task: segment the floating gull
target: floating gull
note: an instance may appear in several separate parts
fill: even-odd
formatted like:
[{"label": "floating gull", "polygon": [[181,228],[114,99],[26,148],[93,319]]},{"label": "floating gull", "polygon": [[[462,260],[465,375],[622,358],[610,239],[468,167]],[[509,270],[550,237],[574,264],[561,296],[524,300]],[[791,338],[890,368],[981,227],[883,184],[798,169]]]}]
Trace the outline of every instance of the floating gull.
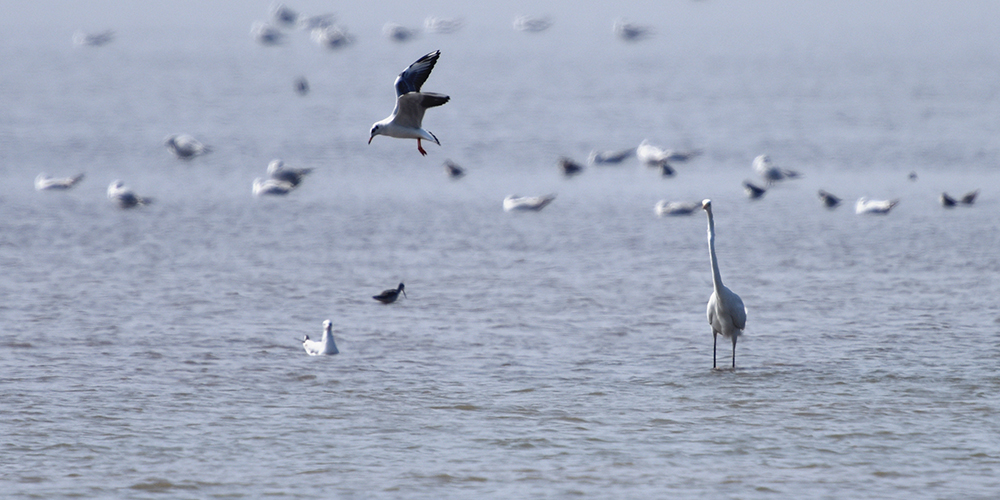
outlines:
[{"label": "floating gull", "polygon": [[658,161],[661,171],[661,175],[664,177],[671,177],[675,174],[675,170],[671,166],[666,159]]},{"label": "floating gull", "polygon": [[427,155],[421,144],[421,140],[433,141],[440,146],[438,139],[430,132],[421,127],[422,119],[427,108],[443,105],[450,100],[449,96],[436,93],[422,93],[420,90],[440,56],[440,49],[425,55],[409,66],[397,77],[394,84],[397,96],[394,110],[390,116],[372,125],[369,144],[376,135],[383,135],[391,137],[417,140],[418,150],[422,155]]},{"label": "floating gull", "polygon": [[662,162],[669,160],[670,151],[650,144],[649,141],[644,139],[636,149],[637,158],[644,164],[648,166],[655,167],[661,166]]},{"label": "floating gull", "polygon": [[618,164],[636,153],[636,148],[629,148],[615,151],[602,151],[592,150],[587,162],[593,165],[598,164]]},{"label": "floating gull", "polygon": [[769,184],[779,180],[790,179],[799,177],[799,173],[795,171],[781,168],[773,165],[770,159],[767,155],[758,155],[753,162],[753,169]]},{"label": "floating gull", "polygon": [[285,25],[286,26],[294,26],[298,19],[298,14],[283,4],[279,3],[271,7],[271,14],[272,18],[276,23]]},{"label": "floating gull", "polygon": [[425,19],[424,27],[427,31],[431,33],[446,34],[455,33],[465,24],[461,18],[439,18],[430,16]]},{"label": "floating gull", "polygon": [[821,189],[818,191],[818,195],[822,203],[828,208],[834,208],[841,203],[841,199],[830,193]]},{"label": "floating gull", "polygon": [[339,353],[332,334],[332,321],[328,319],[323,322],[324,330],[320,341],[311,340],[307,334],[302,341],[305,350],[310,356],[323,355],[335,355]]},{"label": "floating gull", "polygon": [[296,188],[295,186],[289,182],[276,179],[265,179],[258,177],[252,182],[252,192],[254,196],[273,195],[286,195]]},{"label": "floating gull", "polygon": [[870,200],[866,197],[862,197],[857,200],[855,208],[856,214],[886,214],[895,206],[899,203],[899,199],[887,200]]},{"label": "floating gull", "polygon": [[744,189],[748,198],[753,199],[759,199],[766,193],[766,189],[755,185],[749,181],[744,181],[743,183]]},{"label": "floating gull", "polygon": [[209,153],[212,149],[200,142],[193,137],[187,134],[174,134],[169,136],[164,140],[164,144],[168,149],[171,152],[180,159],[188,160],[196,156]]},{"label": "floating gull", "polygon": [[517,211],[539,211],[555,199],[555,194],[550,195],[531,197],[520,196],[515,194],[507,196],[503,201],[503,207],[506,212]]},{"label": "floating gull", "polygon": [[583,169],[583,166],[575,162],[571,159],[567,157],[561,157],[557,162],[564,176],[569,177],[582,173]]},{"label": "floating gull", "polygon": [[335,20],[335,16],[331,13],[324,14],[307,17],[300,17],[297,24],[300,29],[310,31],[319,28],[324,28],[333,27]]},{"label": "floating gull", "polygon": [[979,192],[978,188],[977,190],[968,193],[963,196],[960,201],[964,204],[969,205],[973,204]]},{"label": "floating gull", "polygon": [[464,169],[455,163],[450,160],[446,160],[444,163],[446,173],[449,177],[453,179],[457,179],[463,177],[465,173]]},{"label": "floating gull", "polygon": [[943,207],[950,208],[956,206],[959,202],[943,191],[939,198],[941,203]]},{"label": "floating gull", "polygon": [[519,16],[513,22],[513,28],[518,31],[533,32],[539,32],[544,31],[552,25],[552,21],[547,17],[541,17]]},{"label": "floating gull", "polygon": [[416,38],[419,34],[419,30],[405,27],[396,23],[388,22],[383,26],[383,34],[391,40],[398,42],[405,42]]},{"label": "floating gull", "polygon": [[353,43],[353,36],[349,34],[345,28],[341,26],[330,26],[326,27],[316,28],[311,31],[310,37],[313,41],[322,47],[330,49],[339,49],[347,46]]},{"label": "floating gull", "polygon": [[73,43],[79,46],[90,46],[97,47],[105,45],[114,40],[114,32],[110,30],[98,33],[89,34],[79,30],[73,34]]},{"label": "floating gull", "polygon": [[299,95],[304,96],[308,94],[310,89],[308,81],[305,77],[300,77],[295,80],[294,85],[295,90]]},{"label": "floating gull", "polygon": [[620,18],[613,23],[613,33],[623,40],[631,42],[638,41],[647,38],[653,34],[653,29],[650,27],[628,22]]},{"label": "floating gull", "polygon": [[34,185],[36,190],[66,190],[71,188],[81,180],[82,180],[85,174],[82,173],[72,177],[68,177],[58,178],[50,176],[44,173],[41,173],[36,177]]},{"label": "floating gull", "polygon": [[122,208],[130,208],[150,204],[153,199],[140,197],[137,195],[120,180],[115,180],[110,183],[107,192],[108,199],[116,203]]},{"label": "floating gull", "polygon": [[252,24],[250,32],[255,41],[263,45],[267,45],[271,46],[280,44],[284,41],[285,35],[277,28],[267,23],[258,21]]},{"label": "floating gull", "polygon": [[702,208],[702,203],[696,202],[667,202],[667,200],[661,200],[654,206],[654,211],[656,215],[661,217],[668,216],[673,216],[688,215],[693,213],[697,210]]},{"label": "floating gull", "polygon": [[671,149],[664,149],[649,143],[648,139],[644,139],[635,150],[636,155],[641,162],[646,165],[652,167],[660,167],[663,161],[676,161],[683,162],[701,154],[700,150],[683,151],[679,151]]},{"label": "floating gull", "polygon": [[376,300],[385,304],[389,304],[396,301],[401,292],[405,298],[406,295],[404,290],[405,286],[403,283],[399,283],[398,287],[395,289],[387,289],[383,291],[378,295],[371,297]]},{"label": "floating gull", "polygon": [[271,179],[287,182],[296,188],[301,182],[304,176],[312,172],[312,168],[299,168],[287,167],[281,159],[274,159],[269,164],[267,168],[267,173]]}]

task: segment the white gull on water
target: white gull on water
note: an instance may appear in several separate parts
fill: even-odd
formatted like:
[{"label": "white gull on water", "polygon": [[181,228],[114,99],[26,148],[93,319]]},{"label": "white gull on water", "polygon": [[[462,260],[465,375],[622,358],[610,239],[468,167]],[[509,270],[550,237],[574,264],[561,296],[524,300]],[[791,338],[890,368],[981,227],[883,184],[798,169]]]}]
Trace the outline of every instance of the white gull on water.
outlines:
[{"label": "white gull on water", "polygon": [[110,184],[107,190],[107,195],[108,199],[116,203],[122,208],[129,208],[146,205],[152,202],[152,199],[138,196],[132,189],[125,186],[124,182],[120,180],[113,180]]},{"label": "white gull on water", "polygon": [[57,178],[41,172],[35,179],[35,186],[36,190],[65,190],[72,187],[84,178],[84,174],[83,173],[70,177]]},{"label": "white gull on water", "polygon": [[284,164],[283,160],[279,159],[274,159],[269,164],[267,168],[268,175],[272,179],[286,182],[296,187],[300,184],[304,176],[312,172],[312,168],[299,168],[289,167]]},{"label": "white gull on water", "polygon": [[421,144],[422,140],[432,141],[439,145],[438,139],[430,132],[422,128],[422,118],[427,108],[443,105],[450,100],[449,96],[437,93],[422,93],[420,90],[440,56],[440,49],[425,55],[409,66],[396,78],[394,85],[397,95],[395,108],[390,116],[372,125],[369,144],[376,135],[383,135],[391,137],[417,140],[418,150],[422,155],[427,155]]},{"label": "white gull on water", "polygon": [[556,198],[554,194],[542,196],[536,196],[532,197],[526,196],[515,195],[508,195],[503,201],[503,207],[506,212],[517,211],[539,211],[550,203]]},{"label": "white gull on water", "polygon": [[211,148],[205,145],[190,135],[186,134],[174,134],[165,138],[164,144],[170,152],[180,159],[188,160],[196,156],[202,155],[211,152]]},{"label": "white gull on water", "polygon": [[302,341],[304,349],[310,356],[323,355],[334,355],[339,353],[332,334],[332,321],[328,319],[323,322],[324,330],[320,341],[311,340],[307,334]]}]

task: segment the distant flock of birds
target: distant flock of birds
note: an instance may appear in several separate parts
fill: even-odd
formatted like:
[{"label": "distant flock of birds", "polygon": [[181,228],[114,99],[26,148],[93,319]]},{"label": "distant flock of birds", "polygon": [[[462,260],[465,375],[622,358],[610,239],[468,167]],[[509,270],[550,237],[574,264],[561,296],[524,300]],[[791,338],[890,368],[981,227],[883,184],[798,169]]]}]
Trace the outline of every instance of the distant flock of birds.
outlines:
[{"label": "distant flock of birds", "polygon": [[[419,154],[427,155],[421,144],[423,139],[441,145],[436,136],[421,126],[426,109],[443,105],[451,99],[447,95],[420,91],[440,56],[440,50],[423,55],[395,78],[396,103],[392,115],[373,124],[368,144],[378,135],[403,139],[416,139]],[[708,243],[713,274],[713,291],[707,306],[707,318],[713,333],[713,368],[716,368],[716,342],[719,335],[732,341],[732,366],[734,370],[736,341],[746,327],[746,310],[740,297],[723,284],[714,245],[715,233],[711,199],[699,202],[659,200],[653,209],[658,216],[690,215],[700,209],[706,212],[708,220]],[[332,13],[304,18],[282,4],[272,7],[271,16],[275,24],[255,22],[251,30],[253,38],[263,45],[281,44],[286,35],[276,26],[297,26],[310,31],[313,39],[327,47],[336,48],[349,44],[351,38],[344,28],[336,25]],[[610,151],[593,151],[587,161],[592,165],[619,164],[634,155],[644,165],[658,169],[665,178],[677,173],[670,163],[687,161],[702,153],[697,150],[683,151],[661,148],[643,140],[637,147]],[[257,177],[251,187],[252,195],[287,195],[299,186],[312,169],[287,167],[281,159],[274,159],[267,166],[267,177]],[[799,178],[799,172],[775,166],[766,154],[753,159],[752,168],[762,179],[764,187],[745,180],[743,186],[749,198],[759,200],[773,183]],[[169,151],[181,160],[191,160],[212,150],[190,135],[176,134],[167,137],[163,143]],[[107,198],[122,208],[131,208],[150,204],[152,199],[138,195],[120,180],[113,180],[107,189]],[[539,196],[508,195],[502,205],[505,211],[539,211],[554,201],[555,194]],[[332,323],[329,319],[324,321],[321,340],[302,339],[303,348],[310,355],[333,355],[339,353],[332,332]],[[35,180],[36,190],[64,190],[72,188],[84,178],[83,174],[65,178],[55,178],[42,173]],[[859,214],[887,214],[899,200],[871,200],[863,197],[856,200],[855,211]],[[624,40],[635,41],[652,35],[650,28],[616,20],[613,31]],[[548,18],[518,17],[514,22],[514,29],[536,33],[548,29],[552,23]],[[462,20],[429,18],[424,23],[429,32],[450,33],[460,29]],[[80,32],[74,35],[74,42],[83,45],[100,46],[114,39],[111,31],[90,35]],[[384,27],[385,36],[397,41],[405,41],[417,35],[418,31],[388,22]],[[570,177],[581,174],[585,167],[568,157],[559,157],[557,163],[564,176]],[[956,199],[943,192],[940,199],[943,206],[972,205],[978,194],[977,190]],[[400,295],[406,296],[404,283],[371,297],[384,304],[394,303]],[[818,190],[820,201],[827,208],[836,208],[842,200],[827,191]],[[463,168],[447,159],[444,168],[450,178],[457,179],[466,174]],[[302,78],[297,81],[297,92],[308,92],[308,83]]]}]

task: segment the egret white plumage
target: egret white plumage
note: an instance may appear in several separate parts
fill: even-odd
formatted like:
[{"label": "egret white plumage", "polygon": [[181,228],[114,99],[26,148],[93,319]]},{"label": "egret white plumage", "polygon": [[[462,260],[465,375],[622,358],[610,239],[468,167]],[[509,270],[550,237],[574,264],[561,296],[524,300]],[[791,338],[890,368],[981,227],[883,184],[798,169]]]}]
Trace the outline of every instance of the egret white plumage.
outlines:
[{"label": "egret white plumage", "polygon": [[732,356],[732,368],[735,369],[735,350],[738,338],[746,327],[746,310],[742,300],[739,296],[723,284],[718,264],[714,242],[715,238],[715,231],[711,200],[705,199],[702,203],[702,208],[706,211],[708,219],[708,240],[713,276],[713,292],[709,299],[707,306],[707,317],[713,332],[713,368],[716,368],[716,343],[718,334],[731,339],[733,347]]}]

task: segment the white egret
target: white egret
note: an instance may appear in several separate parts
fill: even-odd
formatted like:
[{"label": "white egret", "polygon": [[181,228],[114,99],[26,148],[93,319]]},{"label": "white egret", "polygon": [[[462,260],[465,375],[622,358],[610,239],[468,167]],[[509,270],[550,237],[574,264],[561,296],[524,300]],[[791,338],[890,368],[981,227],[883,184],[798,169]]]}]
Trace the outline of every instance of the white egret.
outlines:
[{"label": "white egret", "polygon": [[738,336],[742,334],[746,324],[746,311],[742,299],[723,284],[717,260],[714,242],[715,238],[714,220],[711,205],[711,200],[705,199],[702,203],[702,208],[706,211],[708,218],[708,240],[713,276],[713,292],[709,299],[707,306],[707,317],[713,332],[713,368],[716,368],[716,342],[719,334],[731,339],[733,345],[732,358],[732,366],[735,371],[735,350]]}]

